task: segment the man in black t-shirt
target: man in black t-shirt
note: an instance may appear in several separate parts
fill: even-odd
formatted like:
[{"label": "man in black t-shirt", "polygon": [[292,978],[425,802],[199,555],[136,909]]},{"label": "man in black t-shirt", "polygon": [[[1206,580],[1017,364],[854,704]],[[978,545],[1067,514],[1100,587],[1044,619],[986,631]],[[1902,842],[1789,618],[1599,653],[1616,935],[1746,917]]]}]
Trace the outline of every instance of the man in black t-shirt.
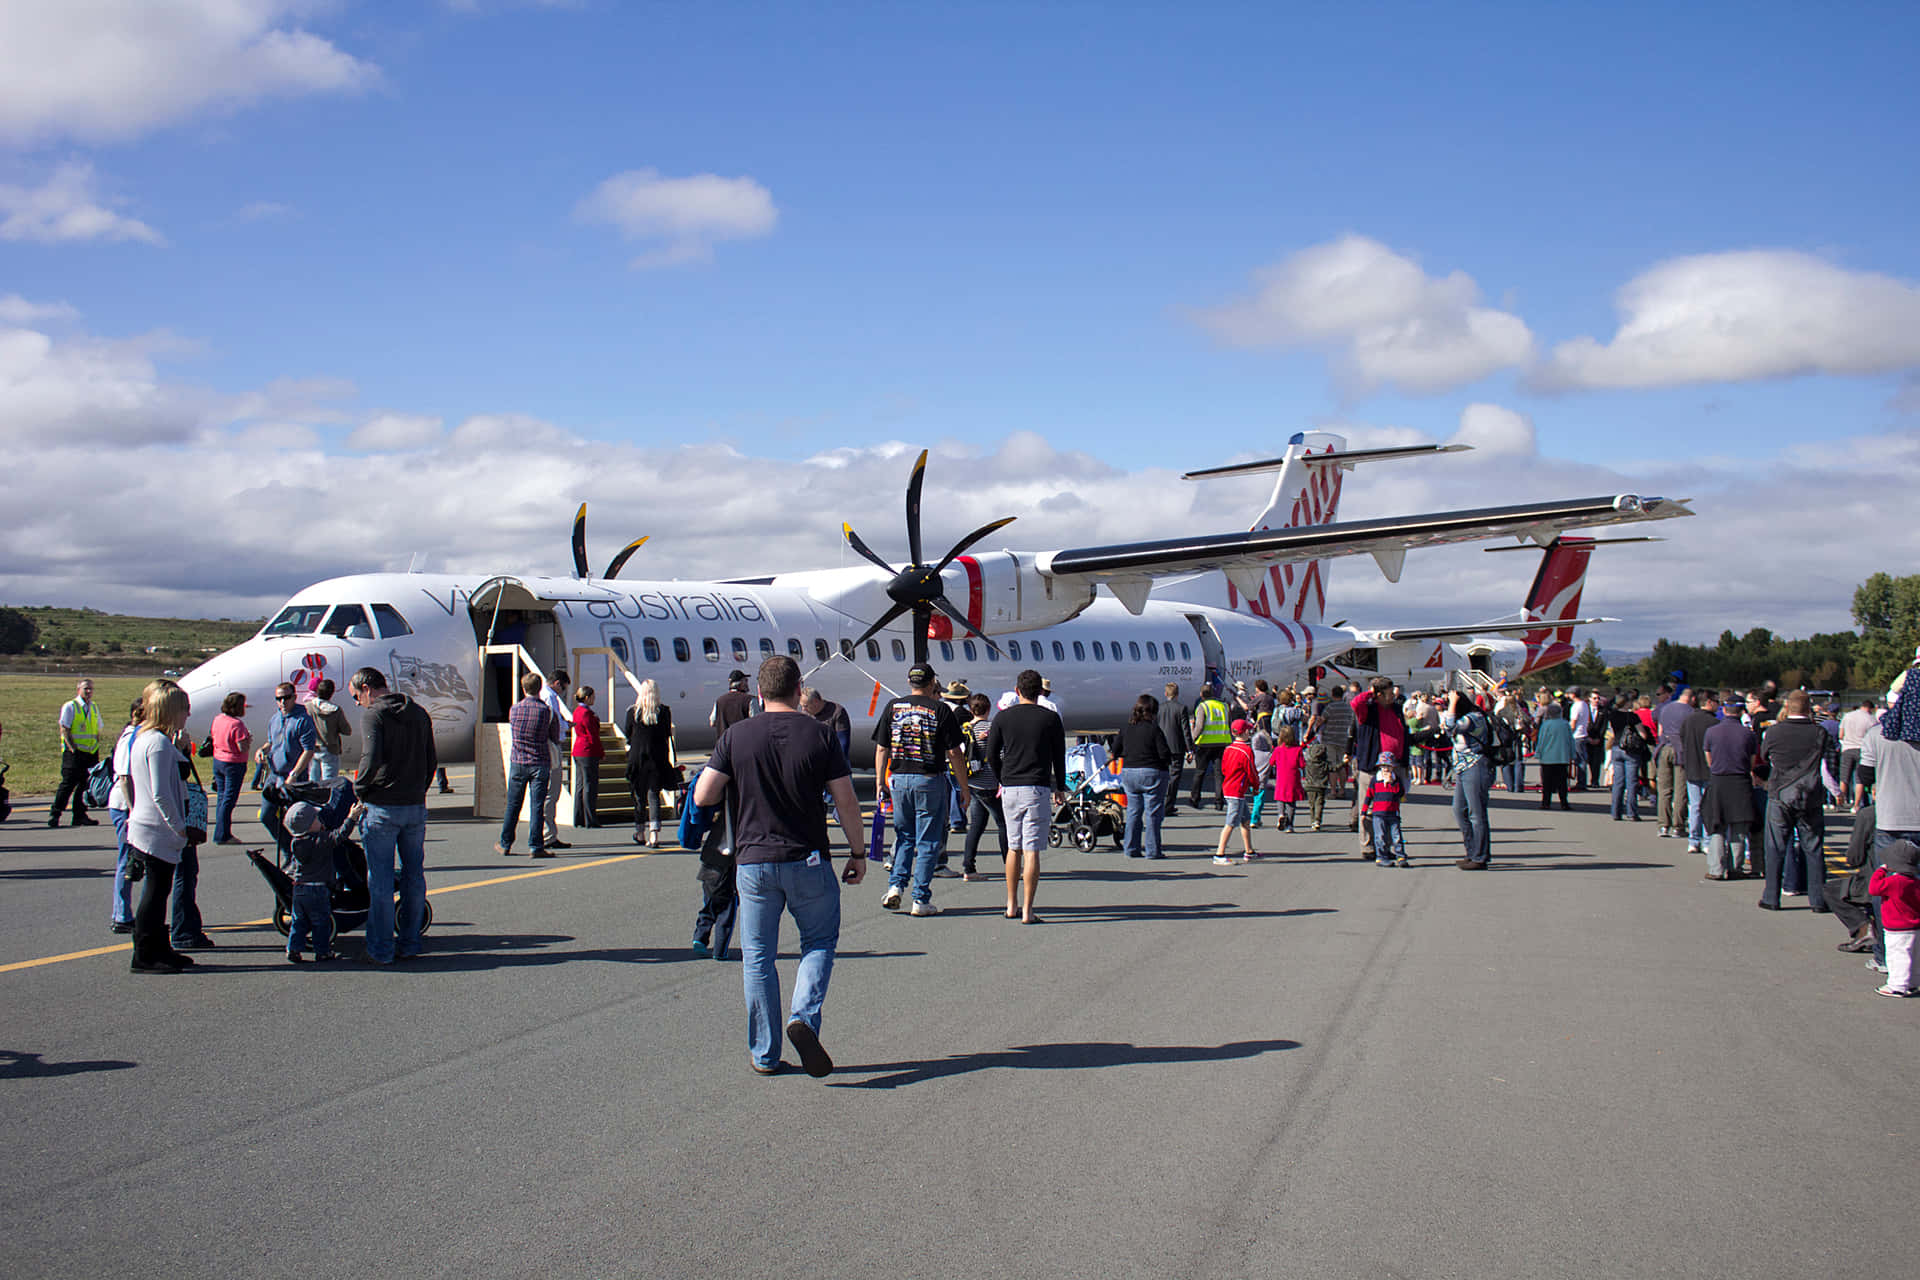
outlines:
[{"label": "man in black t-shirt", "polygon": [[918,663],[908,671],[910,694],[887,703],[874,728],[876,778],[888,779],[894,804],[896,842],[889,885],[881,904],[889,910],[899,909],[911,883],[911,915],[928,916],[939,913],[931,898],[931,879],[947,834],[950,802],[949,768],[957,781],[960,805],[967,805],[966,766],[959,724],[950,707],[937,696],[936,675],[930,666]]},{"label": "man in black t-shirt", "polygon": [[790,657],[774,656],[760,664],[759,685],[764,711],[723,733],[694,789],[693,802],[704,807],[727,801],[733,825],[751,1065],[758,1074],[773,1075],[782,1067],[776,1021],[782,1005],[776,964],[782,911],[791,912],[798,928],[801,954],[786,1032],[808,1073],[819,1078],[831,1073],[833,1063],[818,1040],[821,1013],[837,946],[840,915],[839,886],[834,877],[822,790],[829,791],[851,852],[844,878],[849,885],[862,881],[866,865],[859,810],[844,754],[827,726],[798,709],[799,669]]}]

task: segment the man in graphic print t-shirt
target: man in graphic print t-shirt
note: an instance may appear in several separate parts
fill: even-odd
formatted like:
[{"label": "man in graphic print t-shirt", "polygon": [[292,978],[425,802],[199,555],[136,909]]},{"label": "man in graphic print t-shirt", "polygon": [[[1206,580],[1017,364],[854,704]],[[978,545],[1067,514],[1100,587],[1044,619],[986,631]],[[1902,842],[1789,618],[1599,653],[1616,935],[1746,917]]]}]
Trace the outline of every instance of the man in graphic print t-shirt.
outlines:
[{"label": "man in graphic print t-shirt", "polygon": [[949,808],[948,767],[958,781],[961,806],[967,804],[966,769],[959,724],[950,707],[935,696],[936,677],[930,665],[918,664],[908,671],[909,695],[889,702],[875,723],[876,777],[891,778],[896,844],[889,885],[881,904],[888,909],[898,909],[911,881],[911,915],[936,915],[931,898],[931,878],[947,832]]}]

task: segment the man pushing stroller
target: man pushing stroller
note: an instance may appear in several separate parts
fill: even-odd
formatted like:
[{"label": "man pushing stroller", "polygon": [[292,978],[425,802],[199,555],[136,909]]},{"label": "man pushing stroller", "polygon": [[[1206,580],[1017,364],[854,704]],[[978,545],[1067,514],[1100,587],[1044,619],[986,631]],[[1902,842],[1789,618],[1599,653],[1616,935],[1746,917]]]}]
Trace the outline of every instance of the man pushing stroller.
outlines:
[{"label": "man pushing stroller", "polygon": [[287,949],[288,961],[297,964],[306,962],[303,952],[310,937],[316,962],[329,962],[337,957],[332,948],[334,929],[331,890],[337,875],[336,856],[347,838],[347,830],[364,816],[366,805],[355,803],[338,826],[330,830],[324,822],[320,807],[302,800],[288,807],[284,820],[290,839],[293,882]]}]

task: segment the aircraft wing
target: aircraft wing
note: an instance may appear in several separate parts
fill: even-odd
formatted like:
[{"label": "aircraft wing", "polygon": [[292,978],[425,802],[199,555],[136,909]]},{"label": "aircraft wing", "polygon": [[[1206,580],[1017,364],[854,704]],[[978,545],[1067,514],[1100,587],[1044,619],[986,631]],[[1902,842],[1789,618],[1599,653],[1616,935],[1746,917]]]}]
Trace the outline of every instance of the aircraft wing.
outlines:
[{"label": "aircraft wing", "polygon": [[1530,621],[1503,621],[1469,625],[1458,625],[1423,628],[1398,628],[1364,633],[1371,639],[1381,643],[1429,639],[1460,639],[1492,635],[1520,635],[1536,631],[1619,622],[1619,618],[1603,617],[1586,617],[1566,619],[1538,619]]},{"label": "aircraft wing", "polygon": [[1268,565],[1366,553],[1375,556],[1388,579],[1397,581],[1406,549],[1513,536],[1544,545],[1566,530],[1692,516],[1686,500],[1623,494],[1579,499],[1270,530],[1208,535],[1063,550],[1037,557],[1037,567],[1045,574],[1127,582],[1207,571],[1224,571],[1230,576],[1260,571]]}]

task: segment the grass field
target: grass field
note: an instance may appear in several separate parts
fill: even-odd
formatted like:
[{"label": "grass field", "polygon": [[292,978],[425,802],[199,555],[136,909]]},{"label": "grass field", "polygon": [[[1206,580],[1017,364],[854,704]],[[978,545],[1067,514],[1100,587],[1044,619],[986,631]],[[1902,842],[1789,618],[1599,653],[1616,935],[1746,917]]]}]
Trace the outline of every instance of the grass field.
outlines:
[{"label": "grass field", "polygon": [[[0,674],[0,724],[5,726],[0,738],[0,757],[11,765],[5,784],[15,798],[54,792],[57,785],[61,752],[58,725],[60,707],[74,696],[75,681],[69,677]],[[150,676],[95,678],[95,703],[100,708],[105,751],[126,723],[128,704],[149,684]]]}]

